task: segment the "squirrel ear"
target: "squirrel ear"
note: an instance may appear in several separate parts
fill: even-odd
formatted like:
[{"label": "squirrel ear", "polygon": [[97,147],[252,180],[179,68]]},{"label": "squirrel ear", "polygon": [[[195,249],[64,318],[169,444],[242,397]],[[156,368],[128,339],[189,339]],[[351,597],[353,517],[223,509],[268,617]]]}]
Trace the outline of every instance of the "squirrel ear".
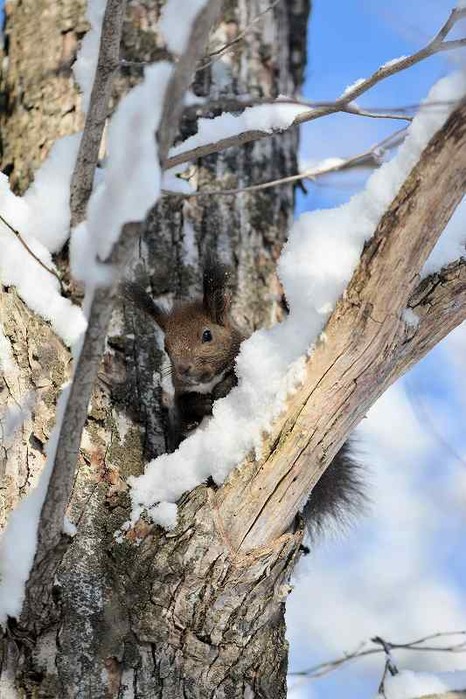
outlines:
[{"label": "squirrel ear", "polygon": [[161,308],[139,284],[127,281],[123,281],[120,286],[122,293],[124,299],[130,301],[138,308],[143,311],[153,319],[162,330],[165,330],[167,320],[169,314]]},{"label": "squirrel ear", "polygon": [[206,263],[203,276],[203,304],[207,313],[215,323],[222,325],[227,321],[231,303],[231,293],[228,288],[229,276],[229,270],[215,260],[209,259]]}]

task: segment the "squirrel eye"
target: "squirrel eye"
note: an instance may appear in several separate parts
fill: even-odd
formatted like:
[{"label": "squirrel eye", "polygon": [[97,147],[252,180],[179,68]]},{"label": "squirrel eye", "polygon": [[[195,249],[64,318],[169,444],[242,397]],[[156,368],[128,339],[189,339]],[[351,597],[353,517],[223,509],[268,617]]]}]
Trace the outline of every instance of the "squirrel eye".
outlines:
[{"label": "squirrel eye", "polygon": [[208,342],[212,341],[212,334],[210,330],[209,329],[205,329],[202,335],[202,342]]}]

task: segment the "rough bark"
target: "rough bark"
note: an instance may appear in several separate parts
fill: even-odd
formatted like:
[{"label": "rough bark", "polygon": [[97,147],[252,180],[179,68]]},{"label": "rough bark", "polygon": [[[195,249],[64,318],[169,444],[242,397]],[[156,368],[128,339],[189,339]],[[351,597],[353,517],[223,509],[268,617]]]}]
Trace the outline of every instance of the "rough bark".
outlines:
[{"label": "rough bark", "polygon": [[[235,560],[212,524],[209,489],[204,487],[185,500],[183,522],[196,517],[196,527],[186,526],[178,538],[141,525],[138,533],[147,537],[141,547],[115,543],[113,534],[127,517],[125,476],[140,473],[145,460],[165,450],[164,412],[161,389],[156,378],[162,356],[155,334],[138,315],[123,305],[114,315],[82,445],[69,516],[79,529],[57,572],[53,606],[47,609],[47,625],[23,632],[28,625],[11,626],[2,665],[6,682],[13,676],[21,696],[85,697],[214,696],[283,696],[286,661],[283,614],[286,585],[300,537],[299,532],[244,561]],[[186,296],[200,288],[200,261],[207,250],[216,248],[236,269],[238,292],[235,310],[239,322],[251,328],[270,323],[281,314],[281,292],[273,270],[292,214],[293,192],[290,185],[259,196],[242,196],[231,202],[163,202],[150,216],[132,266],[134,274],[150,282],[154,293]],[[194,90],[201,95],[235,94],[247,90],[258,97],[295,92],[303,73],[307,0],[289,0],[270,11],[221,63],[224,67],[220,84],[215,63],[199,72]],[[11,52],[28,54],[31,42],[10,41],[10,67],[5,80],[9,109],[3,162],[15,173],[17,188],[24,191],[33,170],[25,164],[39,162],[59,131],[56,126],[60,116],[34,128],[37,140],[24,127],[24,114],[16,96],[21,65],[37,66],[36,85],[42,81],[43,63]],[[295,173],[296,132],[197,162],[191,171],[201,187],[214,179],[229,186],[245,186],[261,176],[275,178]],[[131,62],[164,56],[164,46],[155,32],[162,2],[128,2],[121,56]],[[22,36],[18,28],[33,23],[37,32],[61,33],[61,24],[53,21],[66,7],[46,0],[36,7],[25,3],[9,6],[8,32]],[[223,20],[212,40],[212,48],[229,40],[270,4],[264,0],[225,2]],[[116,97],[138,80],[140,68],[128,65],[116,81]],[[199,615],[191,633],[176,626],[180,604],[187,615]],[[215,598],[219,606],[207,636],[200,630]],[[43,107],[41,92],[30,97],[34,115]],[[166,612],[155,599],[170,590],[177,591],[171,600],[166,596]],[[185,135],[193,132],[192,120],[185,120],[181,128]],[[207,569],[213,577],[204,584],[199,577]],[[157,640],[175,633],[172,645]],[[150,543],[155,542],[161,553],[154,558]],[[79,102],[73,86],[73,115]],[[213,671],[203,671],[207,656]],[[151,629],[147,621],[149,615],[156,627]],[[56,341],[66,359],[68,352]]]},{"label": "rough bark", "polygon": [[6,20],[4,53],[6,60],[6,69],[2,82],[4,109],[0,114],[1,147],[0,156],[2,171],[8,173],[15,188],[19,191],[23,191],[32,178],[34,172],[45,158],[53,142],[60,136],[67,135],[81,128],[83,121],[79,108],[79,100],[70,67],[75,59],[79,41],[88,29],[85,19],[85,0],[63,0],[53,3],[48,0],[7,0],[5,7]]}]

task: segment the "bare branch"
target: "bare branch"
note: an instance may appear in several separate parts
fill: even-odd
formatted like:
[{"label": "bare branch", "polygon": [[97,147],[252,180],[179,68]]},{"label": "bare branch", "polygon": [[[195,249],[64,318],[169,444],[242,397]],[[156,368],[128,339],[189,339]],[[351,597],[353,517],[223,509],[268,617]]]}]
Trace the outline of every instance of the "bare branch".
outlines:
[{"label": "bare branch", "polygon": [[230,196],[245,193],[260,191],[279,185],[288,184],[306,179],[314,180],[323,175],[361,167],[372,167],[380,165],[382,151],[395,147],[403,140],[406,131],[406,127],[395,132],[372,147],[351,158],[343,159],[330,159],[337,161],[327,165],[323,165],[308,169],[294,175],[254,185],[227,190],[206,190],[184,193],[164,191],[164,195],[189,199],[193,197],[216,196]]},{"label": "bare branch", "polygon": [[62,281],[58,273],[55,269],[50,268],[46,265],[43,262],[30,248],[25,241],[19,232],[0,214],[0,219],[7,228],[14,234],[20,243],[26,250],[36,261],[39,265],[49,273],[53,275],[58,281],[62,290],[63,288]]},{"label": "bare branch", "polygon": [[119,69],[119,58],[121,34],[126,4],[126,0],[108,0],[104,14],[97,66],[88,110],[70,188],[71,225],[72,229],[85,218],[86,207],[92,190],[95,171],[97,165],[100,145],[108,113],[114,74]]},{"label": "bare branch", "polygon": [[413,120],[413,117],[406,114],[400,113],[389,113],[382,111],[378,112],[367,110],[360,108],[354,103],[347,105],[344,109],[343,107],[341,111],[346,113],[370,118],[381,119],[387,119],[409,121],[409,122]]},{"label": "bare branch", "polygon": [[[140,223],[128,223],[123,227],[123,231],[108,260],[115,272],[114,282],[111,287],[99,288],[95,293],[90,310],[88,326],[83,345],[75,370],[73,381],[60,432],[49,486],[40,517],[37,549],[33,567],[26,587],[26,599],[22,615],[25,625],[32,626],[42,614],[48,613],[44,607],[44,590],[49,590],[55,569],[63,551],[62,534],[63,519],[72,488],[82,432],[86,418],[94,381],[102,355],[114,297],[121,272],[133,249],[135,234],[140,231]],[[195,66],[205,47],[209,31],[219,12],[219,0],[209,0],[198,14],[192,25],[187,49],[177,62],[167,89],[158,135],[159,141],[159,156],[162,163],[177,129],[177,117],[182,108],[182,98],[191,81]]]},{"label": "bare branch", "polygon": [[[439,652],[462,653],[466,652],[466,631],[453,631],[451,632],[437,632],[409,642],[399,643],[385,641],[385,647],[391,650],[403,650],[427,652]],[[374,655],[377,655],[385,652],[385,648],[380,646],[375,639],[371,639],[370,643],[374,643],[377,647],[371,648],[357,649],[357,650],[330,661],[324,662],[301,671],[290,672],[290,676],[306,677],[309,679],[317,679],[329,673],[354,660]],[[460,642],[441,646],[429,645],[425,645],[427,641],[458,636],[464,637]]]},{"label": "bare branch", "polygon": [[[456,311],[447,291],[433,308],[430,326],[420,323],[419,338],[409,341],[402,313],[417,291],[418,273],[463,195],[466,187],[466,102],[462,102],[432,139],[381,220],[373,237],[367,246],[351,282],[329,321],[325,330],[326,342],[318,344],[306,365],[306,377],[302,386],[289,401],[286,412],[278,421],[264,448],[264,461],[242,464],[216,494],[223,527],[237,550],[247,551],[270,543],[287,531],[303,502],[350,432],[381,393],[431,346],[464,318],[466,310],[459,302]],[[457,300],[465,278],[455,276],[453,284]],[[426,337],[430,330],[432,339]]]},{"label": "bare branch", "polygon": [[274,0],[270,5],[256,15],[234,39],[215,50],[209,53],[210,60],[207,61],[199,66],[199,69],[205,69],[217,61],[221,59],[222,56],[236,46],[263,17],[266,14],[274,9],[281,0]]},{"label": "bare branch", "polygon": [[[457,48],[461,46],[466,46],[466,38],[458,41],[442,43],[442,38],[447,35],[453,26],[466,15],[466,11],[462,9],[454,9],[447,20],[434,38],[421,49],[409,56],[390,61],[381,66],[369,77],[356,83],[353,87],[345,90],[333,103],[322,106],[297,115],[289,128],[338,112],[346,111],[349,104],[383,80],[411,67],[424,59],[448,48]],[[166,162],[166,169],[171,168],[198,158],[227,149],[234,146],[240,146],[253,141],[268,137],[274,133],[279,133],[279,130],[266,132],[257,130],[250,130],[178,153],[168,158]]]}]

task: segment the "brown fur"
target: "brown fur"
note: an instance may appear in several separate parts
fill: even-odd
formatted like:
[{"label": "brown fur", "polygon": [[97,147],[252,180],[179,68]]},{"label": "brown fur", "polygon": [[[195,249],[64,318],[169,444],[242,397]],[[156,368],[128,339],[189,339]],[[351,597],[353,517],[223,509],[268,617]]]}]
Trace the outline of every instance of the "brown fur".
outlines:
[{"label": "brown fur", "polygon": [[[165,328],[165,349],[170,359],[172,367],[172,375],[175,391],[181,393],[190,392],[190,385],[209,382],[224,372],[233,368],[234,361],[243,337],[227,317],[223,325],[216,323],[206,312],[203,302],[196,301],[177,304],[167,317]],[[204,330],[209,330],[212,334],[212,341],[208,342],[201,341]],[[189,366],[189,376],[181,372]]]},{"label": "brown fur", "polygon": [[[234,363],[244,336],[235,326],[230,316],[230,293],[228,289],[228,270],[216,262],[209,262],[204,273],[203,284],[203,298],[193,301],[177,301],[169,312],[164,310],[138,285],[128,282],[122,284],[123,295],[149,315],[165,333],[165,350],[170,360],[173,385],[175,390],[174,411],[171,421],[170,448],[176,448],[181,440],[201,422],[204,417],[211,414],[213,401],[227,395],[236,381]],[[211,333],[211,341],[202,341],[205,330]]]}]

